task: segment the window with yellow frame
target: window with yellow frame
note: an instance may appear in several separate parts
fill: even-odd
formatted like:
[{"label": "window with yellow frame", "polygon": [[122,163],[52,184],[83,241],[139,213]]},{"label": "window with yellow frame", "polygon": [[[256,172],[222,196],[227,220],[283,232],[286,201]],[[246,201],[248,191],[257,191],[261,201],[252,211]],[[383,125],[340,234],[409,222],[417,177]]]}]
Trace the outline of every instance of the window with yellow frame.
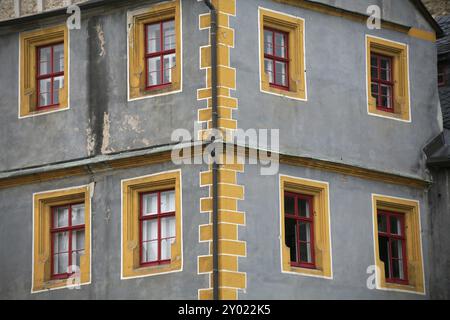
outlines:
[{"label": "window with yellow frame", "polygon": [[329,188],[327,183],[323,182],[280,175],[280,241],[282,272],[289,273],[295,273],[304,275],[321,277],[331,279],[332,277],[332,267],[329,206]]},{"label": "window with yellow frame", "polygon": [[408,51],[408,45],[372,36],[366,36],[366,47],[367,55],[366,59],[367,71],[368,113],[372,115],[381,116],[407,122],[411,121],[409,90]]},{"label": "window with yellow frame", "polygon": [[82,186],[73,188],[50,191],[34,194],[33,201],[33,271],[32,292],[36,292],[75,285],[89,284],[91,280],[91,211],[90,186]]},{"label": "window with yellow frame", "polygon": [[419,202],[417,201],[380,195],[372,195],[373,211],[374,247],[375,260],[377,268],[377,288],[382,289],[415,292],[413,293],[425,294],[425,288],[423,268],[420,215]]},{"label": "window with yellow frame", "polygon": [[306,87],[306,77],[304,47],[304,20],[287,14],[266,9],[259,8],[260,78],[260,87],[262,92],[288,97],[294,99],[303,100],[307,100]]},{"label": "window with yellow frame", "polygon": [[122,181],[122,279],[140,277],[179,271],[182,269],[182,223],[181,200],[181,172],[177,170]]},{"label": "window with yellow frame", "polygon": [[180,0],[175,0],[157,4],[144,8],[132,11],[128,13],[128,38],[129,98],[130,100],[143,97],[148,97],[177,92],[181,91],[182,83],[181,71],[182,66],[181,23]]},{"label": "window with yellow frame", "polygon": [[68,31],[66,25],[61,25],[28,32],[24,32],[20,34],[20,90],[19,118],[68,108],[68,78],[69,66]]}]

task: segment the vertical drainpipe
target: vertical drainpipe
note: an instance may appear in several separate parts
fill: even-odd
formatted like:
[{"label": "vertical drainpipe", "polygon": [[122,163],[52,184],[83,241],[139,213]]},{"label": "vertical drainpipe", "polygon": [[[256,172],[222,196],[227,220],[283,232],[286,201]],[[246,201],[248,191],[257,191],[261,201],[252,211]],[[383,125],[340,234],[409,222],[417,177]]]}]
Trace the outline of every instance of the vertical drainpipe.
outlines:
[{"label": "vertical drainpipe", "polygon": [[[212,206],[213,250],[212,254],[213,262],[213,300],[219,300],[219,267],[218,244],[218,200],[219,202],[218,193],[218,185],[219,165],[215,160],[212,165]],[[210,0],[203,0],[210,10],[210,34],[211,56],[211,72],[212,118],[212,131],[215,132],[218,127],[217,96],[217,13],[216,9]],[[214,133],[211,137],[211,143],[214,143],[216,136],[215,138]],[[214,160],[215,155],[213,150],[212,155]]]}]

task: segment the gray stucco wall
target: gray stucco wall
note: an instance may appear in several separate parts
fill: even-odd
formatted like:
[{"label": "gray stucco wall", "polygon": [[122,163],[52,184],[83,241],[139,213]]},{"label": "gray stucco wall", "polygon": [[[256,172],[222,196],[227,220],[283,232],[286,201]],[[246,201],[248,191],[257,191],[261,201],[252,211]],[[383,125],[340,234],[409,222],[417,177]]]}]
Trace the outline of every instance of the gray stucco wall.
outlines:
[{"label": "gray stucco wall", "polygon": [[[239,182],[246,185],[245,201],[240,204],[239,209],[246,212],[246,226],[239,229],[240,238],[247,240],[247,257],[239,259],[239,265],[243,272],[247,272],[247,292],[238,294],[240,299],[423,299],[429,297],[429,255],[430,237],[428,199],[427,192],[400,186],[368,181],[352,177],[310,169],[281,165],[279,174],[321,181],[329,183],[330,205],[330,218],[333,280],[281,273],[279,199],[279,176],[259,176],[259,166],[247,165],[245,173],[239,175]],[[369,276],[366,272],[368,267],[375,264],[372,215],[372,194],[379,194],[388,196],[405,198],[420,201],[424,266],[425,274],[426,296],[416,294],[367,289],[366,283]]]},{"label": "gray stucco wall", "polygon": [[[253,1],[237,1],[237,18],[232,20],[232,27],[247,32],[236,32],[236,47],[231,53],[231,64],[237,68],[237,87],[236,96],[239,100],[238,121],[241,128],[280,128],[280,149],[282,153],[309,156],[343,162],[386,171],[425,177],[426,170],[421,149],[440,132],[438,94],[436,83],[436,50],[433,43],[388,30],[370,30],[360,23],[338,18],[267,0],[257,2],[262,7],[305,18],[306,53],[305,58],[308,101],[303,102],[260,92],[259,85],[258,42],[258,8]],[[372,116],[367,113],[365,38],[367,34],[405,43],[409,45],[411,124]],[[414,23],[414,16],[407,22]]]},{"label": "gray stucco wall", "polygon": [[[170,143],[171,132],[176,128],[185,128],[193,132],[194,123],[197,118],[197,109],[205,104],[196,100],[196,90],[204,86],[205,78],[204,71],[199,69],[199,47],[208,43],[208,33],[198,31],[198,15],[207,11],[205,6],[195,0],[183,0],[182,4],[183,54],[183,92],[175,94],[129,102],[127,100],[127,11],[140,6],[155,3],[159,1],[133,1],[132,4],[113,7],[106,5],[100,10],[82,12],[81,30],[70,30],[70,110],[22,119],[18,119],[18,87],[19,31],[30,30],[47,24],[66,23],[61,19],[54,19],[20,26],[4,35],[0,29],[0,55],[2,72],[0,78],[0,110],[2,114],[0,121],[2,132],[0,143],[2,149],[14,147],[0,156],[0,171],[80,158],[101,153],[133,149]],[[101,44],[99,37],[104,37],[104,55],[100,56]]]},{"label": "gray stucco wall", "polygon": [[[199,186],[199,173],[207,168],[202,166],[186,166],[182,168],[183,266],[183,271],[164,275],[157,275],[143,278],[120,280],[121,250],[121,180],[177,169],[174,165],[168,163],[147,167],[96,174],[92,180],[88,177],[73,178],[9,189],[0,190],[0,298],[5,299],[197,299],[198,289],[208,287],[207,276],[197,275],[197,256],[208,254],[208,244],[198,242],[198,225],[208,224],[208,215],[200,213],[199,198],[207,196],[207,190],[191,186]],[[92,200],[92,284],[84,285],[78,290],[61,289],[31,294],[32,268],[32,217],[33,193],[88,184],[92,181],[96,182],[94,196]]]}]

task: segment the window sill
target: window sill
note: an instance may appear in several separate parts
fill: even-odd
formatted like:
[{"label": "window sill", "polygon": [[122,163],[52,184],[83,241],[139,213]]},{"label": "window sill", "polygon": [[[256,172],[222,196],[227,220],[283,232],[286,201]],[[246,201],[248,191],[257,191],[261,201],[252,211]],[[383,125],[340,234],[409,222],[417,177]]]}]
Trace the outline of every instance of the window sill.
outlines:
[{"label": "window sill", "polygon": [[68,110],[70,109],[69,106],[63,106],[65,107],[58,106],[56,107],[52,107],[40,108],[42,109],[32,111],[19,117],[20,119],[23,118],[33,117],[37,116],[44,115],[57,112]]},{"label": "window sill", "polygon": [[393,111],[389,111],[377,108],[373,108],[369,107],[368,115],[369,113],[369,115],[378,117],[387,118],[394,120],[405,122],[412,122],[409,118],[402,115]]},{"label": "window sill", "polygon": [[147,266],[140,266],[135,268],[130,272],[123,275],[122,279],[129,279],[150,276],[159,275],[169,273],[182,271],[181,262],[181,258],[175,261],[171,261],[167,263]]},{"label": "window sill", "polygon": [[396,291],[404,291],[419,294],[425,294],[425,292],[420,291],[418,288],[410,284],[403,284],[384,281],[381,282],[379,289],[389,290]]}]

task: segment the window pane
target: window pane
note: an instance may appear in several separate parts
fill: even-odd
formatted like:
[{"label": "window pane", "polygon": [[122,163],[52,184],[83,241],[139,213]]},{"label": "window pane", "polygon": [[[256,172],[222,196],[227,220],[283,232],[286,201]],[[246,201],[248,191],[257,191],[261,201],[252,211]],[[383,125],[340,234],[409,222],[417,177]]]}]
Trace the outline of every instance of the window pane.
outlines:
[{"label": "window pane", "polygon": [[148,262],[157,261],[158,259],[158,242],[157,240],[149,242],[143,243],[142,250],[142,261],[144,262]]},{"label": "window pane", "polygon": [[294,214],[295,214],[295,199],[294,197],[286,196],[284,198],[284,205],[285,213]]},{"label": "window pane", "polygon": [[300,241],[309,242],[311,241],[311,228],[311,224],[306,222],[300,222],[300,232],[299,230]]},{"label": "window pane", "polygon": [[393,259],[392,262],[392,270],[393,278],[398,279],[405,279],[404,275],[403,262],[401,259],[397,260],[398,259]]},{"label": "window pane", "polygon": [[142,196],[143,206],[142,211],[143,209],[142,215],[144,216],[157,214],[158,211],[157,206],[158,200],[158,196],[157,192],[152,194],[145,194]]},{"label": "window pane", "polygon": [[269,59],[265,59],[264,63],[265,65],[265,71],[268,76],[269,80],[269,83],[274,83],[273,65],[273,61]]},{"label": "window pane", "polygon": [[[72,252],[72,265],[74,265],[80,268],[80,258],[83,254],[84,256],[84,250],[80,250],[82,251],[78,251]],[[71,272],[75,272],[76,270],[77,269],[72,269]]]},{"label": "window pane", "polygon": [[62,274],[67,273],[68,261],[68,253],[61,253],[63,254],[58,254],[54,255],[54,267],[53,265],[54,271],[53,269],[54,274]]},{"label": "window pane", "polygon": [[155,24],[147,26],[147,35],[148,39],[147,46],[147,52],[150,53],[157,52],[161,51],[161,41],[160,37],[161,33],[160,28],[160,24],[158,23],[159,24]]},{"label": "window pane", "polygon": [[58,104],[59,102],[59,90],[63,88],[64,86],[64,77],[62,76],[58,77],[56,77],[54,78],[53,87],[53,104]]},{"label": "window pane", "polygon": [[51,79],[43,79],[39,81],[39,106],[46,106],[51,104]]},{"label": "window pane", "polygon": [[72,251],[81,250],[85,249],[84,248],[85,238],[85,231],[83,230],[72,231]]},{"label": "window pane", "polygon": [[151,220],[143,221],[142,228],[143,228],[142,233],[142,241],[145,241],[154,240],[158,238],[158,226],[156,218],[155,220]]},{"label": "window pane", "polygon": [[161,221],[161,238],[164,238],[175,237],[175,217],[168,217],[166,218],[162,218]]},{"label": "window pane", "polygon": [[265,30],[264,31],[264,53],[271,55],[273,55],[273,34],[271,31]]},{"label": "window pane", "polygon": [[311,243],[301,242],[300,245],[300,260],[301,262],[312,263],[311,247]]},{"label": "window pane", "polygon": [[171,244],[173,243],[174,239],[163,239],[161,242],[161,260],[170,260],[171,258]]},{"label": "window pane", "polygon": [[68,226],[68,214],[69,210],[68,207],[55,207],[53,211],[54,216],[53,219],[54,219],[53,222],[54,228],[59,228]]},{"label": "window pane", "polygon": [[372,67],[371,70],[371,78],[374,79],[378,79],[378,69],[376,67]]},{"label": "window pane", "polygon": [[174,212],[175,210],[175,191],[168,191],[166,192],[162,192],[161,195],[161,212]]},{"label": "window pane", "polygon": [[85,215],[84,208],[84,204],[78,204],[76,205],[72,205],[72,225],[80,225],[84,224],[84,219]]},{"label": "window pane", "polygon": [[39,51],[39,75],[42,75],[51,73],[51,47],[46,47],[44,48],[40,48]]},{"label": "window pane", "polygon": [[401,235],[401,223],[400,218],[395,216],[391,216],[390,219],[390,231],[392,234]]},{"label": "window pane", "polygon": [[403,258],[402,245],[402,240],[395,239],[391,239],[391,250],[392,258],[401,259]]},{"label": "window pane", "polygon": [[379,248],[380,260],[384,262],[385,270],[385,276],[386,278],[390,278],[389,265],[389,242],[388,238],[384,237],[379,237]]},{"label": "window pane", "polygon": [[170,50],[175,49],[175,25],[173,19],[172,21],[168,21],[163,24],[164,38],[164,50]]},{"label": "window pane", "polygon": [[148,85],[151,86],[161,84],[161,59],[160,57],[157,57],[153,58],[149,58],[148,61]]},{"label": "window pane", "polygon": [[68,232],[58,232],[60,233],[55,233],[53,236],[54,241],[53,245],[53,249],[54,253],[63,253],[68,251]]},{"label": "window pane", "polygon": [[378,100],[378,88],[379,88],[378,84],[374,83],[373,82],[371,86],[372,92],[372,97],[373,97]]},{"label": "window pane", "polygon": [[[76,265],[76,266],[80,267],[80,256],[85,253],[84,252],[85,233],[84,230],[80,230],[72,232],[72,265]],[[77,270],[71,270],[71,272],[75,272]]]},{"label": "window pane", "polygon": [[383,69],[390,70],[391,68],[391,63],[390,59],[383,58],[379,61],[381,61],[381,68]]},{"label": "window pane", "polygon": [[60,44],[53,47],[54,52],[53,53],[53,66],[54,70],[53,71],[54,73],[59,72],[63,72],[64,70],[64,45],[62,44]]},{"label": "window pane", "polygon": [[277,61],[275,63],[276,65],[275,70],[276,70],[275,79],[275,83],[279,85],[286,86],[287,86],[286,71],[286,63]]},{"label": "window pane", "polygon": [[309,201],[304,199],[300,199],[299,197],[298,202],[298,206],[299,214],[301,217],[305,217],[309,218],[310,216],[310,210]]},{"label": "window pane", "polygon": [[385,215],[383,215],[379,214],[377,218],[378,222],[378,230],[381,232],[387,232],[387,219]]},{"label": "window pane", "polygon": [[372,55],[371,58],[371,66],[377,68],[378,66],[378,61],[377,57]]},{"label": "window pane", "polygon": [[164,58],[164,83],[171,83],[172,81],[172,69],[174,68],[176,59],[176,55],[175,54],[171,54],[169,55],[165,55]]},{"label": "window pane", "polygon": [[385,96],[381,96],[381,105],[379,106],[386,108],[391,108],[390,104],[390,100],[389,98]]},{"label": "window pane", "polygon": [[279,33],[275,33],[275,55],[278,57],[286,58],[287,56],[286,40],[284,34]]},{"label": "window pane", "polygon": [[392,80],[391,79],[390,75],[390,71],[386,69],[381,69],[381,80],[388,81]]},{"label": "window pane", "polygon": [[286,246],[290,248],[290,260],[293,262],[297,262],[297,247],[296,226],[296,221],[293,219],[285,219],[285,242]]}]

